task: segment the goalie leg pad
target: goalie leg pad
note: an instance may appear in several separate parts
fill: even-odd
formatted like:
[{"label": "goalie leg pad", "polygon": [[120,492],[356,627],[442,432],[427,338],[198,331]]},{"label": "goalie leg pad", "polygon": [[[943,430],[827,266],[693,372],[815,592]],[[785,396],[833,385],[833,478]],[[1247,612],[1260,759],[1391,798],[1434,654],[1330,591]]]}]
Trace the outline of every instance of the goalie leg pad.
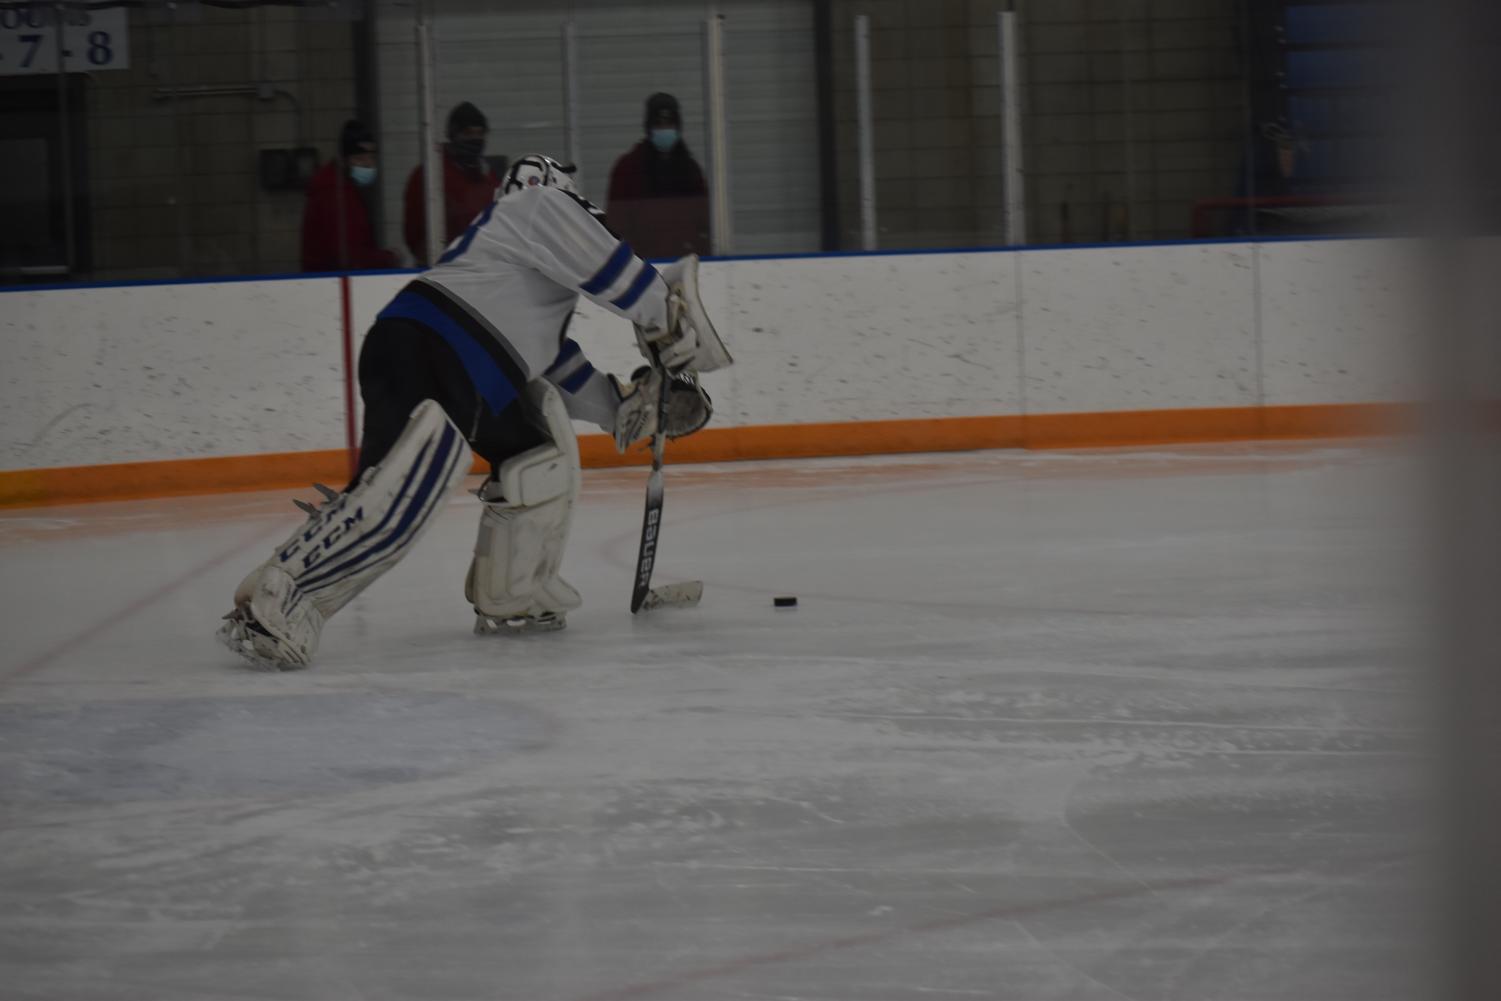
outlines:
[{"label": "goalie leg pad", "polygon": [[368,469],[350,491],[334,495],[260,566],[243,580],[235,595],[235,609],[221,635],[237,652],[287,668],[305,667],[315,650],[323,623],[401,559],[428,528],[451,488],[467,474],[473,459],[467,443],[436,402],[428,400],[415,407],[407,425],[382,461]]},{"label": "goalie leg pad", "polygon": [[562,627],[564,613],[582,604],[578,592],[558,575],[581,479],[578,448],[562,397],[554,386],[541,379],[528,384],[525,398],[533,418],[553,441],[506,460],[479,493],[484,506],[464,592],[477,612],[476,632],[511,632]]},{"label": "goalie leg pad", "polygon": [[268,564],[259,568],[243,581],[236,593],[236,606],[218,633],[221,642],[256,666],[268,670],[291,670],[307,666],[317,649],[324,617],[284,570]]},{"label": "goalie leg pad", "polygon": [[352,491],[337,496],[312,516],[302,530],[277,551],[276,558],[327,619],[403,558],[426,530],[451,489],[469,472],[473,457],[463,436],[435,401],[424,401],[415,408],[405,430],[381,462],[367,471]]}]

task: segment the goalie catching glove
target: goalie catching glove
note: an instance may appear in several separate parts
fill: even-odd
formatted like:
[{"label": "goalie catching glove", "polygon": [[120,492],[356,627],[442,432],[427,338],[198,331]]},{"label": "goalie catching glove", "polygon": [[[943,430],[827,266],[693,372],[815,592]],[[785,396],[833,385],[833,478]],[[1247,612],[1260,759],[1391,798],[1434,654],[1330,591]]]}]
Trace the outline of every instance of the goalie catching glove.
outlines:
[{"label": "goalie catching glove", "polygon": [[636,327],[639,349],[649,361],[660,364],[672,373],[707,373],[729,366],[733,360],[704,309],[699,292],[697,255],[690,254],[662,268],[660,273],[668,287],[666,329]]},{"label": "goalie catching glove", "polygon": [[642,366],[633,373],[631,382],[627,384],[616,383],[622,398],[615,420],[614,435],[617,450],[623,453],[633,444],[656,433],[657,429],[659,395],[664,377],[668,379],[666,425],[662,430],[667,438],[674,439],[694,433],[706,426],[712,415],[712,400],[692,374],[668,375],[650,366]]}]

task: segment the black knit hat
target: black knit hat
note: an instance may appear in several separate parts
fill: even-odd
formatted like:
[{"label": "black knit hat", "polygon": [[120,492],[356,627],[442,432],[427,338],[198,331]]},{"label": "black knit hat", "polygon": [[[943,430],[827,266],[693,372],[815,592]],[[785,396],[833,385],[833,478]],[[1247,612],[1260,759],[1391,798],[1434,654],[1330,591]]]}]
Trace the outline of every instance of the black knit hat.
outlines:
[{"label": "black knit hat", "polygon": [[466,101],[455,106],[449,113],[447,124],[447,135],[451,139],[465,129],[477,127],[488,131],[488,123],[486,118],[483,114],[473,103]]},{"label": "black knit hat", "polygon": [[340,156],[347,157],[357,154],[375,152],[376,144],[374,135],[364,124],[357,120],[352,119],[345,122],[341,131],[339,143]]},{"label": "black knit hat", "polygon": [[654,125],[669,124],[681,128],[682,122],[679,103],[673,95],[662,92],[652,94],[646,101],[644,127],[649,131]]}]

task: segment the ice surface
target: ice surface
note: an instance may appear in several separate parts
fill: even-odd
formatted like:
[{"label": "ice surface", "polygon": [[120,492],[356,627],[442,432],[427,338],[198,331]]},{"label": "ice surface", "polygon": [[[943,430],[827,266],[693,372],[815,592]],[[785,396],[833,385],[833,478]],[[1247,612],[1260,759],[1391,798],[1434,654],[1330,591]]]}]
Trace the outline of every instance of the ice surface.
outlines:
[{"label": "ice surface", "polygon": [[[705,579],[703,605],[632,618],[627,610],[645,474],[638,470],[589,473],[564,571],[586,596],[564,633],[475,638],[461,588],[477,517],[473,498],[456,496],[418,550],[330,623],[313,670],[281,675],[250,672],[211,639],[237,580],[301,519],[281,493],[0,513],[0,901],[0,997],[16,999],[593,999],[1370,999],[1423,997],[1426,805],[1402,498],[1408,460],[1386,448],[1237,446],[1136,452],[1003,453],[670,468],[656,580]],[[775,594],[797,594],[797,610],[773,609]]]}]

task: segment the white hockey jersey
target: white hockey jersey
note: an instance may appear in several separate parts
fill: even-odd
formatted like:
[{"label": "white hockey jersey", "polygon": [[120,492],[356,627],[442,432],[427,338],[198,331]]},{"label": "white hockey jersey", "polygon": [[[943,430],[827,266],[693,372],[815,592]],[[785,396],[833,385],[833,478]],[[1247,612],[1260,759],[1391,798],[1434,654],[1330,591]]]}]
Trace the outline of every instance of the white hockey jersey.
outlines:
[{"label": "white hockey jersey", "polygon": [[496,199],[447,249],[436,266],[422,274],[418,280],[441,291],[518,363],[527,380],[544,375],[564,389],[573,415],[609,427],[619,395],[602,396],[599,384],[609,382],[596,374],[573,342],[566,340],[566,330],[580,294],[621,316],[645,327],[665,327],[667,286],[654,267],[640,259],[605,227],[589,203],[563,189],[531,185]]}]

